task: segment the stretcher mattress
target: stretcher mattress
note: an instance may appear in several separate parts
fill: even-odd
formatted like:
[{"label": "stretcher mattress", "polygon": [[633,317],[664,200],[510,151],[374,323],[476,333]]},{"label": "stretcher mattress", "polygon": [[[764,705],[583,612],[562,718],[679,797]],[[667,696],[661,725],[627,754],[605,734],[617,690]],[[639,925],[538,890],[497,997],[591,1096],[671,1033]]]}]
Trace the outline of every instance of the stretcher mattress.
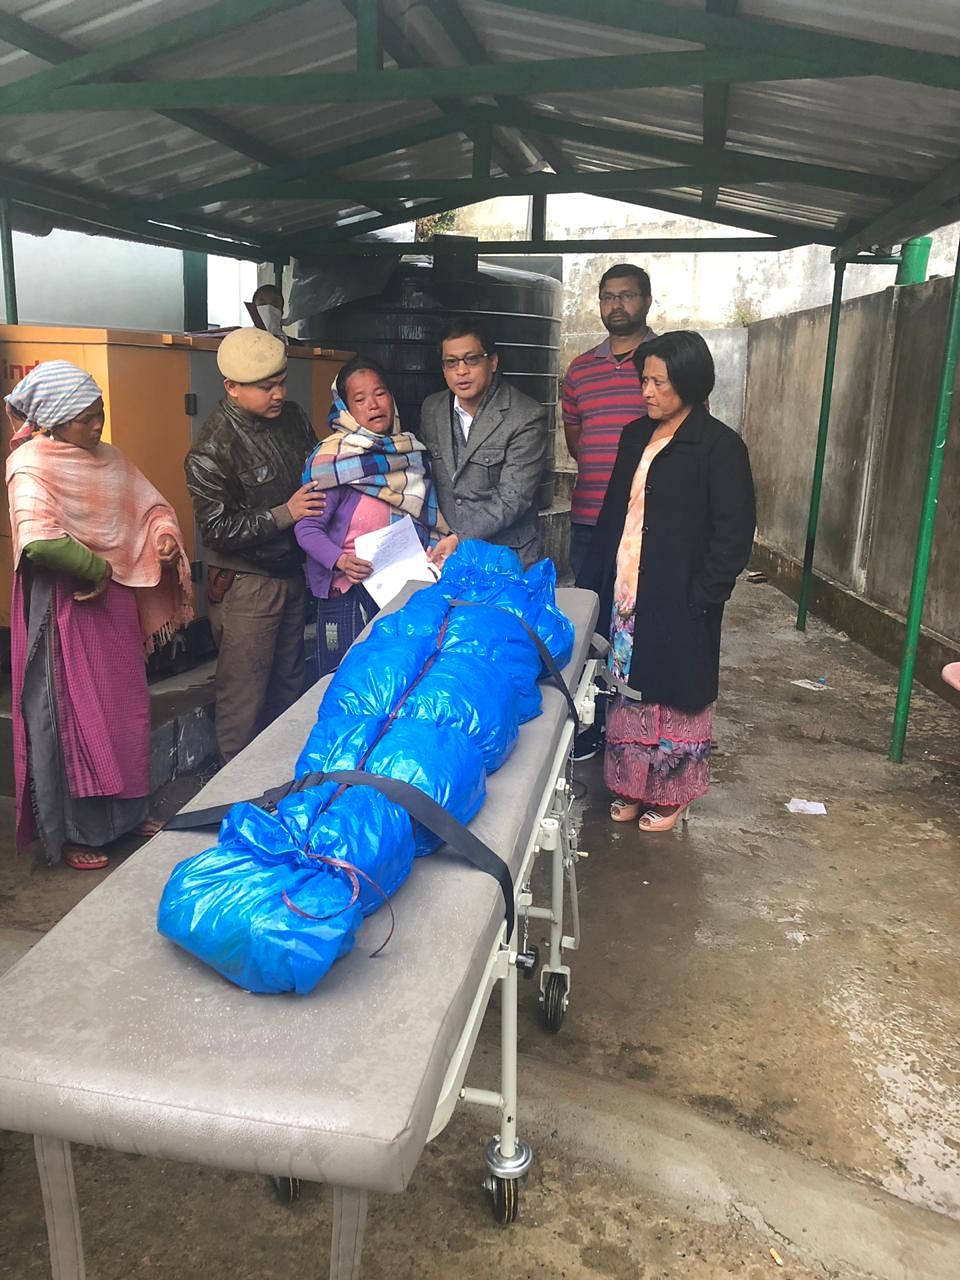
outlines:
[{"label": "stretcher mattress", "polygon": [[[371,1190],[400,1192],[411,1176],[425,1143],[444,1077],[504,913],[501,890],[493,878],[442,852],[416,861],[412,874],[393,899],[397,927],[384,953],[370,959],[389,928],[386,910],[366,919],[353,952],[336,964],[311,997],[251,995],[235,987],[155,932],[156,905],[175,862],[212,844],[210,832],[166,832],[132,856],[46,935],[0,982],[0,1127],[158,1157]],[[543,714],[523,727],[510,761],[488,779],[488,800],[470,827],[516,871],[528,840],[568,709],[558,689],[543,683]],[[294,775],[293,765],[316,715],[320,682],[216,776],[190,806],[198,808],[254,796]],[[575,688],[596,622],[597,597],[577,589],[559,589],[556,603],[575,624],[576,638],[564,679]]]}]

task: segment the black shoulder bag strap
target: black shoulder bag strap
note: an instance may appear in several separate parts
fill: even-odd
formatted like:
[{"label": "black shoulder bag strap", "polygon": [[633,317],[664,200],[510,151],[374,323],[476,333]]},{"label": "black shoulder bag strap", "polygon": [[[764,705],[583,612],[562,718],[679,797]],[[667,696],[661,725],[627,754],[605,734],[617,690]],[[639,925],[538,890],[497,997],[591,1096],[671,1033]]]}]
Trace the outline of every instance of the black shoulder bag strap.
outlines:
[{"label": "black shoulder bag strap", "polygon": [[[369,786],[397,804],[472,865],[495,878],[502,889],[508,938],[513,934],[515,920],[514,887],[511,873],[504,860],[465,826],[418,788],[401,780],[355,770],[344,770],[327,773],[310,773],[280,787],[270,789],[248,803],[267,810],[274,810],[286,796],[329,782],[339,785]],[[231,802],[204,809],[179,813],[166,824],[165,830],[193,830],[217,827],[232,806]]]}]

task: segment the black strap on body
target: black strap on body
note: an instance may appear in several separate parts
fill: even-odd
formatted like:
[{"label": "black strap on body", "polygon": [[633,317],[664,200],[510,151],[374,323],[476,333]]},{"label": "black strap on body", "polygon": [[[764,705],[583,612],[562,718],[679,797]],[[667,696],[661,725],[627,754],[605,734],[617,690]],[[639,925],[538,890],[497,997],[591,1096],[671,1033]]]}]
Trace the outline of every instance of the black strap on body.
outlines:
[{"label": "black strap on body", "polygon": [[[358,770],[347,770],[328,773],[309,773],[280,786],[263,791],[262,795],[246,802],[273,812],[285,797],[328,782],[344,785],[361,785],[371,787],[399,806],[472,865],[497,879],[503,893],[508,937],[512,936],[515,919],[514,890],[512,876],[505,862],[466,827],[422,791],[407,782]],[[543,640],[521,617],[499,605],[452,599],[450,606],[496,608],[514,618],[531,638],[552,681],[564,697],[576,731],[581,727],[573,698],[556,662]],[[166,831],[197,830],[218,827],[235,802],[179,813],[166,823]]]},{"label": "black strap on body", "polygon": [[542,638],[518,615],[500,605],[477,601],[467,601],[454,598],[449,601],[451,606],[464,607],[482,607],[496,609],[515,619],[533,641],[543,664],[546,668],[552,682],[564,697],[575,728],[575,732],[579,732],[580,728],[579,716],[571,693],[556,662]]},{"label": "black strap on body", "polygon": [[613,675],[609,670],[601,669],[596,672],[595,681],[601,684],[608,690],[608,697],[616,693],[631,701],[642,702],[646,701],[642,692]]},{"label": "black strap on body", "polygon": [[[504,860],[465,826],[418,788],[404,781],[357,770],[343,770],[326,773],[309,773],[282,786],[265,791],[261,796],[246,802],[269,811],[274,810],[283,798],[327,782],[345,786],[368,786],[398,805],[473,866],[496,878],[503,894],[508,939],[513,934],[515,921],[514,887],[511,874]],[[166,823],[165,830],[190,830],[217,827],[233,805],[222,804],[205,809],[182,812]]]},{"label": "black strap on body", "polygon": [[370,786],[401,807],[453,850],[476,868],[494,877],[500,885],[503,896],[508,939],[512,936],[515,922],[514,886],[510,871],[504,860],[432,798],[410,783],[394,778],[352,770],[337,770],[326,775],[326,780],[345,785]]},{"label": "black strap on body", "polygon": [[269,812],[275,811],[281,800],[288,796],[322,784],[328,778],[324,773],[311,772],[281,786],[266,790],[260,796],[244,801],[233,801],[198,810],[182,811],[166,822],[164,830],[199,830],[218,827],[235,803],[250,803]]}]

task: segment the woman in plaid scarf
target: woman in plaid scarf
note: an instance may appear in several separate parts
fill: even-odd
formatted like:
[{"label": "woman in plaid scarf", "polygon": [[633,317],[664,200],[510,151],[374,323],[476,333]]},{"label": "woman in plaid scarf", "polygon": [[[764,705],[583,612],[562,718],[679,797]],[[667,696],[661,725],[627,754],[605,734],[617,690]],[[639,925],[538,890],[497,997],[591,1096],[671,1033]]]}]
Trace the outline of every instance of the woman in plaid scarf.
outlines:
[{"label": "woman in plaid scarf", "polygon": [[450,534],[437,507],[426,448],[413,434],[401,431],[395,403],[382,370],[372,362],[358,357],[343,367],[333,385],[332,434],[322,441],[307,460],[303,480],[326,492],[327,502],[322,516],[301,519],[295,526],[296,539],[306,553],[307,580],[316,602],[316,645],[318,677],[331,672],[378,607],[363,585],[373,566],[355,555],[356,536],[375,531],[409,514],[431,559],[439,563],[457,547],[456,535]]}]

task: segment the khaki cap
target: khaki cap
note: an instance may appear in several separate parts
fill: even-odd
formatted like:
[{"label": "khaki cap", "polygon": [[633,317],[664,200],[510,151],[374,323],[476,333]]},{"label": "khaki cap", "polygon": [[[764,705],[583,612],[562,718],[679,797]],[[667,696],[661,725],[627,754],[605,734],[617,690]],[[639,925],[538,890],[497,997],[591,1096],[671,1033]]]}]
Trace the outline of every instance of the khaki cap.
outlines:
[{"label": "khaki cap", "polygon": [[287,360],[286,346],[282,340],[259,328],[241,328],[229,333],[222,341],[217,352],[217,364],[222,375],[228,380],[240,383],[254,383],[278,374],[286,368]]}]

